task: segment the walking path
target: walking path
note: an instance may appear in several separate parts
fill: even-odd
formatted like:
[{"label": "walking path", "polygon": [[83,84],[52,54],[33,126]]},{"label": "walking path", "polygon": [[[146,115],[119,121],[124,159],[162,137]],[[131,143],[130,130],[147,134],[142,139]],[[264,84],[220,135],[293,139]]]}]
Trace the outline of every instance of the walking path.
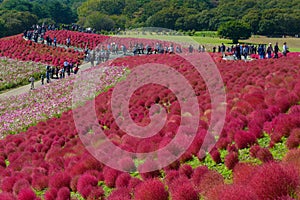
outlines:
[{"label": "walking path", "polygon": [[[5,98],[7,98],[11,96],[14,96],[26,93],[30,91],[31,89],[31,82],[30,84],[16,88],[11,89],[6,92],[0,94],[0,99]],[[90,62],[86,62],[79,66],[79,72],[77,73],[81,73],[85,70],[91,67],[91,63]],[[123,54],[119,54],[115,55],[116,54],[110,54],[110,56],[109,60],[116,59],[116,58],[124,56]],[[36,80],[34,84],[35,89],[41,87],[42,87],[40,78],[39,80]],[[51,79],[51,81],[58,81],[61,79]],[[45,84],[47,84],[46,82]]]}]

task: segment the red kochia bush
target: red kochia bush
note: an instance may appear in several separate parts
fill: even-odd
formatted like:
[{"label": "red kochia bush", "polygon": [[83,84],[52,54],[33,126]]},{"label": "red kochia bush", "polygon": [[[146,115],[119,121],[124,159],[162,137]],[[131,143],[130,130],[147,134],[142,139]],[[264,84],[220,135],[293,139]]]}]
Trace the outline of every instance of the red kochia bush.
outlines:
[{"label": "red kochia bush", "polygon": [[292,149],[294,150],[290,150],[285,156],[282,161],[284,162],[282,163],[286,163],[292,165],[297,169],[299,176],[300,174],[300,149]]},{"label": "red kochia bush", "polygon": [[1,190],[4,192],[12,192],[13,187],[15,183],[18,180],[14,177],[6,177],[2,179],[1,182]]},{"label": "red kochia bush", "polygon": [[89,200],[102,199],[102,196],[103,198],[105,192],[104,191],[102,187],[96,187],[95,189],[94,187],[87,198],[87,200]]},{"label": "red kochia bush", "polygon": [[250,181],[249,186],[254,190],[257,195],[259,199],[275,199],[294,193],[299,186],[300,180],[296,170],[292,167],[287,165],[284,166],[274,162],[270,162],[265,164],[259,168]]},{"label": "red kochia bush", "polygon": [[3,192],[1,193],[0,194],[0,199],[3,200],[1,199],[6,200],[16,200],[16,199],[11,193]]},{"label": "red kochia bush", "polygon": [[26,189],[30,188],[30,182],[29,184],[28,180],[24,179],[20,179],[14,184],[13,189],[13,193],[16,195],[20,194],[19,193],[22,189]]},{"label": "red kochia bush", "polygon": [[36,194],[29,188],[25,189],[24,189],[19,192],[18,196],[18,200],[35,200],[36,198]]},{"label": "red kochia bush", "polygon": [[214,149],[210,152],[210,154],[214,162],[217,163],[217,164],[222,162],[220,152],[218,150]]},{"label": "red kochia bush", "polygon": [[267,162],[272,161],[274,160],[273,156],[270,151],[269,149],[265,148],[260,148],[260,150],[256,153],[256,157],[263,162]]},{"label": "red kochia bush", "polygon": [[37,190],[40,191],[48,187],[48,181],[49,177],[45,175],[38,174],[34,174],[32,177],[32,187]]},{"label": "red kochia bush", "polygon": [[86,174],[82,175],[78,180],[77,185],[77,190],[82,196],[86,198],[89,194],[90,192],[91,191],[86,188],[88,188],[97,186],[98,182],[96,178],[96,177],[93,176],[88,174]]},{"label": "red kochia bush", "polygon": [[116,187],[119,188],[127,187],[131,178],[131,176],[127,173],[123,173],[121,174],[120,174],[116,180]]},{"label": "red kochia bush", "polygon": [[52,176],[49,181],[49,186],[50,188],[54,188],[58,189],[64,187],[70,187],[70,183],[71,179],[70,175],[65,172],[59,172],[61,173],[57,173]]},{"label": "red kochia bush", "polygon": [[252,133],[244,131],[240,131],[236,132],[234,136],[234,140],[238,148],[241,149],[249,147],[251,145],[256,143],[256,139],[255,135],[252,134]]},{"label": "red kochia bush", "polygon": [[300,144],[300,128],[296,128],[292,130],[289,137],[288,136],[287,142],[286,144],[289,149],[296,148],[298,148]]},{"label": "red kochia bush", "polygon": [[172,196],[172,200],[197,200],[199,199],[198,194],[194,189],[192,185],[190,183],[186,183],[188,184],[181,185],[176,188],[177,189],[173,191],[171,195]]},{"label": "red kochia bush", "polygon": [[235,185],[230,185],[226,186],[222,186],[215,188],[214,188],[208,192],[207,196],[206,194],[207,199],[212,200],[261,200],[255,193],[251,188],[245,186]]},{"label": "red kochia bush", "polygon": [[70,192],[69,188],[65,187],[61,188],[60,188],[57,194],[57,196],[56,200],[70,200]]},{"label": "red kochia bush", "polygon": [[157,179],[150,179],[152,180],[147,180],[137,186],[137,188],[135,191],[135,200],[168,200],[169,196],[168,192],[165,189],[165,188],[164,184]]},{"label": "red kochia bush", "polygon": [[56,200],[57,194],[57,189],[55,188],[50,188],[52,189],[48,189],[45,194],[44,196],[45,200]]},{"label": "red kochia bush", "polygon": [[104,167],[103,170],[104,181],[107,186],[112,188],[115,187],[115,182],[120,172],[114,169],[108,167]]},{"label": "red kochia bush", "polygon": [[107,199],[108,200],[129,200],[131,199],[130,190],[129,190],[125,188],[121,188],[114,190],[111,194]]},{"label": "red kochia bush", "polygon": [[257,166],[251,165],[253,164],[245,163],[237,163],[233,170],[233,183],[236,184],[243,185],[247,185],[253,176],[257,171]]},{"label": "red kochia bush", "polygon": [[239,161],[238,157],[238,153],[234,152],[230,152],[225,158],[225,165],[229,170],[230,168],[230,170],[234,168],[235,166]]},{"label": "red kochia bush", "polygon": [[126,171],[130,172],[135,170],[136,168],[132,158],[128,157],[124,157],[126,158],[122,158],[119,162],[120,167],[121,166],[124,171]]},{"label": "red kochia bush", "polygon": [[178,188],[179,186],[183,185],[190,184],[190,180],[185,176],[180,176],[178,177],[173,179],[171,183],[168,183],[168,189],[171,193],[175,192]]},{"label": "red kochia bush", "polygon": [[184,165],[182,165],[179,170],[179,174],[182,176],[183,175],[187,176],[188,178],[192,178],[191,177],[193,173],[193,170],[191,166],[186,164]]}]

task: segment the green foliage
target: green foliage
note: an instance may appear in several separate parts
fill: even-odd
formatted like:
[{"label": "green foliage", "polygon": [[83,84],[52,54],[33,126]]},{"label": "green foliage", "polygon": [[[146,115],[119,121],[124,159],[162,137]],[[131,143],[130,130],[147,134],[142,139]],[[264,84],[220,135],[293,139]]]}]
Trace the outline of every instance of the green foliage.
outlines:
[{"label": "green foliage", "polygon": [[88,16],[86,18],[84,25],[86,27],[90,27],[97,30],[97,31],[106,30],[112,30],[115,25],[115,22],[107,15],[95,11]]},{"label": "green foliage", "polygon": [[[0,11],[9,11],[28,12],[36,17],[41,21],[51,22],[66,24],[76,22],[83,26],[96,26],[98,30],[108,31],[119,28],[124,29],[128,29],[148,26],[173,29],[185,31],[192,30],[206,30],[215,31],[223,24],[238,19],[245,23],[249,24],[252,33],[270,36],[287,35],[292,35],[299,34],[300,30],[300,14],[300,5],[299,0],[284,1],[282,0],[271,0],[267,1],[261,0],[240,0],[234,1],[218,0],[183,0],[122,0],[50,0],[6,0],[0,1]],[[20,25],[19,19],[11,19],[5,28],[1,23],[2,18],[0,15],[0,36],[12,34],[12,31],[2,32],[9,27],[15,27]],[[99,20],[93,21],[99,14],[107,25],[99,26]]]},{"label": "green foliage", "polygon": [[237,43],[239,39],[247,39],[251,37],[251,30],[249,25],[243,22],[239,21],[230,21],[220,25],[222,26],[220,26],[218,29],[218,35],[222,36],[221,37],[230,39],[234,42],[232,43]]},{"label": "green foliage", "polygon": [[100,185],[103,189],[105,193],[105,197],[107,197],[112,193],[113,189],[114,188],[109,188],[109,187],[105,185],[104,181],[100,181],[98,184],[99,187]]},{"label": "green foliage", "polygon": [[[207,154],[207,155],[204,160],[205,161],[198,161],[200,160],[196,157],[193,157],[193,159],[185,163],[191,166],[193,167],[191,168],[195,168],[199,166],[203,166],[203,165],[208,167],[209,169],[214,170],[215,170],[223,176],[225,180],[230,180],[232,177],[232,170],[228,170],[224,164],[224,163],[222,163],[216,164],[211,157],[210,154]],[[224,162],[224,159],[227,154],[227,151],[225,150],[221,151],[220,150],[221,156],[221,158],[223,162]]]},{"label": "green foliage", "polygon": [[282,160],[282,159],[286,154],[288,151],[288,149],[286,145],[286,140],[288,139],[284,138],[283,137],[281,142],[274,145],[274,147],[270,148],[270,152],[271,152],[274,158],[274,159],[278,160]]},{"label": "green foliage", "polygon": [[[4,21],[4,26],[2,30],[0,29],[0,32],[5,35],[12,35],[21,33],[26,29],[32,26],[32,24],[33,24],[37,23],[38,19],[36,15],[34,15],[27,11],[19,11],[12,10],[8,11],[1,11],[0,14],[0,22],[1,20],[3,24]],[[0,26],[1,29],[1,25]]]}]

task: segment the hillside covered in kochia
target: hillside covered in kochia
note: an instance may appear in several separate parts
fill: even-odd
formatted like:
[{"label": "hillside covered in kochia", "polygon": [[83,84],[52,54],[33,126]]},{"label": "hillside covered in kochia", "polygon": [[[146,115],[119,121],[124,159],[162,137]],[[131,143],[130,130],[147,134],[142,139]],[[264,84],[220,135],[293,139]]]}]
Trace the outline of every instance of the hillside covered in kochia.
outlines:
[{"label": "hillside covered in kochia", "polygon": [[[59,1],[55,0],[51,1],[45,0],[2,0],[0,4],[0,36],[19,33],[21,29],[27,27],[27,21],[35,22],[70,23],[74,22],[86,27],[91,27],[97,30],[112,30],[120,28],[124,29],[140,27],[160,27],[178,30],[217,30],[222,23],[238,19],[249,24],[252,30],[253,34],[270,35],[292,35],[299,34],[300,30],[300,0],[293,0],[289,1],[279,0],[272,0],[268,1],[260,0],[85,0],[67,0]],[[15,15],[18,16],[23,15],[23,18],[10,18]]]}]

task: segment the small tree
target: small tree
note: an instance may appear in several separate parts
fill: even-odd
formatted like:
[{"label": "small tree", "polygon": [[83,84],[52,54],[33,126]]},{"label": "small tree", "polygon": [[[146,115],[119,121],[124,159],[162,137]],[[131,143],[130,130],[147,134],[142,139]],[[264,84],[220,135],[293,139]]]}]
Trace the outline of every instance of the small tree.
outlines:
[{"label": "small tree", "polygon": [[218,35],[224,38],[231,39],[235,44],[239,42],[237,41],[240,39],[247,39],[251,37],[251,30],[250,26],[247,23],[239,21],[230,21],[220,25],[218,29]]}]

